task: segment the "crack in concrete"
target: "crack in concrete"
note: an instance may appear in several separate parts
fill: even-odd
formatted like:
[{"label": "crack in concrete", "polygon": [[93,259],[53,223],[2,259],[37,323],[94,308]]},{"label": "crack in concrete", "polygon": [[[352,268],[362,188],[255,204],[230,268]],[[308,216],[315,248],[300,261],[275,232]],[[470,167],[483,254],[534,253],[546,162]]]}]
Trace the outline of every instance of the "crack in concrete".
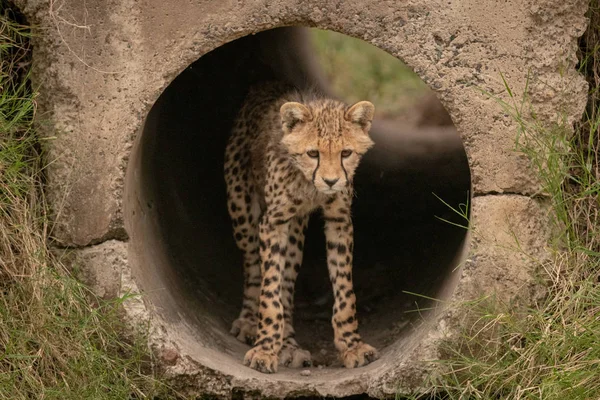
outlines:
[{"label": "crack in concrete", "polygon": [[49,243],[49,247],[53,249],[64,250],[75,250],[92,248],[107,242],[111,241],[115,241],[125,243],[129,242],[129,237],[124,229],[120,228],[120,229],[107,232],[106,234],[99,238],[93,239],[87,243],[82,245],[70,243],[66,244],[59,241],[55,240]]},{"label": "crack in concrete", "polygon": [[482,197],[495,196],[514,196],[525,197],[533,199],[546,199],[550,196],[542,192],[526,193],[521,192],[503,191],[488,191],[486,192],[477,193],[473,194],[472,198]]}]

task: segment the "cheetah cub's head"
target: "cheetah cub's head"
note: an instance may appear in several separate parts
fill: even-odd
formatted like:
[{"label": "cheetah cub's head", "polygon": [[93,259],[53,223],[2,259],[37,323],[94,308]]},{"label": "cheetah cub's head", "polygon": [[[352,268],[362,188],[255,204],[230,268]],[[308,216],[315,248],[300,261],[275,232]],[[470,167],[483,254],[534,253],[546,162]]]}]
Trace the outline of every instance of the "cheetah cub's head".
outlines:
[{"label": "cheetah cub's head", "polygon": [[282,105],[280,109],[283,134],[282,142],[295,162],[297,167],[309,181],[313,182],[317,190],[326,194],[333,194],[349,187],[362,155],[374,144],[369,135],[369,131],[374,112],[374,105],[367,101],[361,101],[349,107],[340,102],[329,100],[319,100],[304,104],[293,102],[288,102]]}]

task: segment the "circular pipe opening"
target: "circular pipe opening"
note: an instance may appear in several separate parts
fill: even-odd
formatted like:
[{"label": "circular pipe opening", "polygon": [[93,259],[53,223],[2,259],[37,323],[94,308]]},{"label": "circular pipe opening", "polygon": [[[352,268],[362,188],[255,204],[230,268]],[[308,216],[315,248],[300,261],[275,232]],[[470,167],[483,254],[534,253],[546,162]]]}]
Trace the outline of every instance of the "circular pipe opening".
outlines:
[{"label": "circular pipe opening", "polygon": [[[229,334],[231,323],[238,315],[242,299],[242,255],[235,245],[227,209],[223,169],[224,148],[234,119],[248,89],[252,84],[269,79],[286,80],[298,86],[316,86],[328,92],[327,76],[321,72],[303,28],[279,28],[235,40],[205,55],[182,72],[166,89],[151,109],[130,160],[126,189],[126,220],[130,237],[130,257],[135,277],[158,315],[177,329],[175,342],[198,362],[234,375],[256,376],[256,372],[242,366],[243,356],[249,348]],[[462,255],[466,231],[442,220],[464,223],[450,208],[469,203],[470,175],[466,155],[460,139],[451,125],[425,126],[434,119],[448,120],[447,116],[412,110],[422,119],[375,118],[371,134],[376,144],[363,159],[355,179],[356,193],[352,210],[355,229],[354,279],[361,333],[366,341],[379,349],[383,359],[400,356],[419,341],[417,325],[428,316],[428,309],[435,305],[427,298],[444,298],[453,290],[455,270]],[[327,273],[322,222],[316,214],[311,219],[306,238],[305,255],[296,288],[295,326],[299,343],[311,352],[316,363],[326,367],[310,379],[344,378],[378,366],[381,361],[359,370],[338,369],[330,322],[333,297]],[[279,373],[264,378],[276,380],[296,379],[297,371],[281,368]],[[426,111],[441,106],[436,100],[425,107]]]}]

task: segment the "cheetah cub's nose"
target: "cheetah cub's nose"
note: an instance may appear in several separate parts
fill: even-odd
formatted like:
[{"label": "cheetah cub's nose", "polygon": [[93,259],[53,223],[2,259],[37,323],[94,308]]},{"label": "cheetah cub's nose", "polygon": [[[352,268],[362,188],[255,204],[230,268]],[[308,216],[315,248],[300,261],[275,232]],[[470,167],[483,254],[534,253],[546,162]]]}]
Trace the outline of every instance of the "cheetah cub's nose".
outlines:
[{"label": "cheetah cub's nose", "polygon": [[340,178],[330,179],[323,178],[324,182],[330,187],[334,187],[333,186],[339,179]]}]

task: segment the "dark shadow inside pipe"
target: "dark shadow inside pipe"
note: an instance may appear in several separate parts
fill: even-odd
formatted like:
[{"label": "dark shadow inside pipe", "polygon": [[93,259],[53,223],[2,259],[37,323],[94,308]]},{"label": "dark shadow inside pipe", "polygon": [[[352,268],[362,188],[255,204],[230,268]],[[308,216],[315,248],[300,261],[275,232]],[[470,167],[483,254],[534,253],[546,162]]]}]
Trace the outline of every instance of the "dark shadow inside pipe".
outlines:
[{"label": "dark shadow inside pipe", "polygon": [[[227,209],[223,173],[223,153],[232,122],[250,85],[264,79],[287,79],[298,85],[323,85],[323,78],[318,74],[301,31],[293,28],[280,28],[235,40],[205,55],[186,69],[168,86],[148,115],[138,147],[138,164],[132,167],[137,200],[132,208],[134,251],[146,253],[146,262],[136,267],[136,274],[158,310],[165,319],[182,320],[198,332],[198,338],[213,348],[242,359],[245,345],[237,344],[227,331],[240,309],[242,292],[242,258],[234,242]],[[439,217],[461,224],[465,222],[438,199],[434,194],[454,208],[469,201],[470,177],[467,159],[461,142],[453,127],[409,128],[393,121],[377,121],[371,130],[376,146],[366,155],[357,173],[353,217],[355,228],[355,256],[354,277],[362,335],[372,344],[382,350],[409,335],[414,324],[427,316],[426,309],[433,305],[426,297],[437,297],[451,289],[452,276],[463,248],[466,230],[443,221]],[[330,322],[332,298],[325,260],[325,242],[320,218],[316,214],[311,220],[306,242],[305,259],[297,285],[296,327],[299,342],[310,350],[317,363],[331,365],[334,359]]]}]

